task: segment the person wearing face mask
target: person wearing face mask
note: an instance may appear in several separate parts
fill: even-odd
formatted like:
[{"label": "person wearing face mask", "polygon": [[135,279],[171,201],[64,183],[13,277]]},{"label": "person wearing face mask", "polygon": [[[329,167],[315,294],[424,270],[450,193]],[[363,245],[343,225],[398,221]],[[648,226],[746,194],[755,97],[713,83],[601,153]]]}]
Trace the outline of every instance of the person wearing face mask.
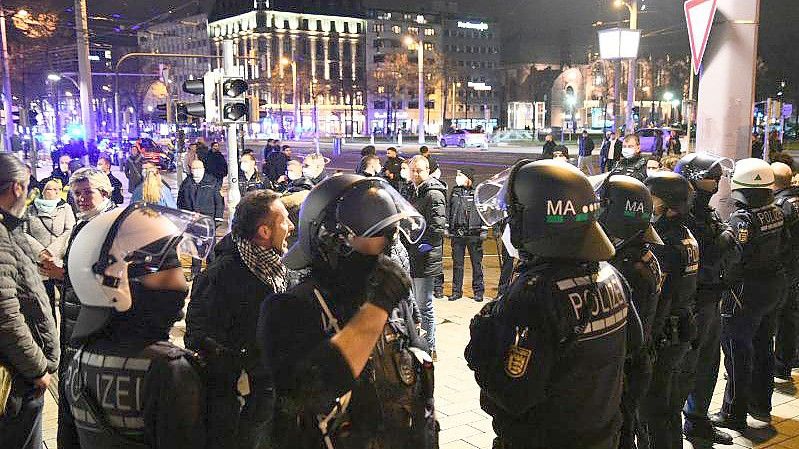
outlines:
[{"label": "person wearing face mask", "polygon": [[382,171],[381,163],[379,157],[375,155],[370,155],[365,157],[365,163],[363,171],[363,176],[369,177],[373,177],[380,176]]},{"label": "person wearing face mask", "polygon": [[637,179],[643,182],[647,177],[646,165],[647,159],[641,155],[640,142],[639,136],[635,134],[625,136],[621,152],[622,157],[610,171],[611,175],[626,175]]},{"label": "person wearing face mask", "polygon": [[484,288],[482,263],[483,255],[483,243],[487,237],[488,231],[477,211],[475,203],[474,175],[475,171],[471,167],[456,172],[456,187],[453,188],[449,198],[449,206],[448,221],[453,263],[452,294],[448,299],[453,302],[463,296],[462,288],[463,282],[465,253],[468,248],[472,269],[472,281],[473,299],[477,302],[483,301]]},{"label": "person wearing face mask", "polygon": [[107,175],[113,188],[111,199],[116,205],[122,204],[124,200],[122,193],[122,182],[111,173],[111,163],[108,157],[103,156],[98,158],[97,164],[97,168]]},{"label": "person wearing face mask", "polygon": [[660,263],[664,278],[658,309],[652,327],[655,361],[650,387],[640,406],[641,438],[650,449],[679,449],[683,448],[681,410],[684,400],[680,401],[679,377],[685,356],[698,333],[694,316],[699,266],[699,244],[686,225],[693,196],[693,188],[688,180],[675,172],[659,172],[644,181],[653,199],[653,225],[665,244],[651,248]]},{"label": "person wearing face mask", "polygon": [[245,197],[246,193],[256,190],[272,189],[271,181],[263,178],[256,168],[256,161],[254,156],[252,153],[242,154],[240,161],[240,168],[238,182],[241,197]]},{"label": "person wearing face mask", "polygon": [[[51,260],[57,265],[63,266],[63,259],[72,229],[76,221],[72,208],[60,198],[62,187],[60,181],[55,178],[45,183],[42,193],[42,197],[36,198],[27,210],[23,227],[29,242],[37,257],[36,261]],[[50,301],[54,316],[56,316],[55,308],[56,304],[55,290],[57,281],[53,279],[45,278],[44,283]]]},{"label": "person wearing face mask", "polygon": [[775,162],[771,164],[774,176],[775,205],[782,209],[785,219],[785,226],[791,237],[785,247],[783,258],[786,269],[787,285],[784,298],[778,311],[775,339],[775,362],[774,377],[784,380],[792,381],[791,372],[792,368],[797,366],[797,327],[799,323],[799,188],[790,185],[793,174],[789,166],[781,162]]},{"label": "person wearing face mask", "polygon": [[311,184],[315,186],[327,178],[327,174],[325,172],[326,163],[329,162],[321,153],[311,153],[303,158],[303,167],[302,172],[303,176],[309,180]]},{"label": "person wearing face mask", "polygon": [[[191,176],[185,178],[178,191],[177,206],[180,209],[199,213],[215,220],[221,220],[223,216],[225,204],[220,192],[215,178],[205,171],[203,162],[197,158],[192,164]],[[202,259],[192,259],[192,264],[191,269],[192,277],[196,276],[202,268]],[[208,256],[208,261],[212,260],[212,253]]]},{"label": "person wearing face mask", "polygon": [[200,361],[196,355],[169,342],[169,330],[180,319],[189,288],[183,274],[177,250],[191,250],[191,257],[202,257],[210,248],[205,244],[213,234],[211,219],[197,214],[149,204],[138,203],[100,215],[89,223],[75,238],[68,267],[81,308],[71,337],[78,350],[70,360],[64,376],[65,392],[59,399],[67,406],[67,414],[58,423],[77,436],[78,447],[82,449],[104,449],[114,447],[162,449],[187,449],[205,446],[205,412]]},{"label": "person wearing face mask", "polygon": [[786,281],[782,255],[787,242],[784,227],[784,215],[782,209],[774,204],[774,173],[769,164],[761,159],[744,159],[736,162],[731,181],[731,197],[734,201],[736,209],[730,216],[725,234],[735,242],[722,266],[724,281],[731,289],[721,300],[721,338],[727,381],[721,410],[710,417],[714,426],[743,431],[747,428],[747,415],[759,421],[769,423],[771,419],[774,362],[773,341],[777,307],[784,296]]},{"label": "person wearing face mask", "polygon": [[646,169],[647,177],[652,176],[656,173],[661,170],[661,166],[660,162],[656,159],[648,159],[646,165]]},{"label": "person wearing face mask", "polygon": [[692,153],[682,158],[673,170],[687,179],[695,190],[695,194],[690,213],[687,217],[686,224],[699,243],[700,263],[696,296],[696,327],[702,331],[685,358],[678,384],[679,393],[678,402],[682,404],[685,417],[683,432],[688,440],[706,444],[732,444],[732,436],[712,426],[708,415],[712,397],[718,377],[720,358],[719,348],[720,344],[721,318],[718,306],[727,287],[723,283],[721,262],[726,258],[733,245],[725,232],[727,227],[709,201],[718,190],[719,182],[723,174],[723,159],[704,153]]},{"label": "person wearing face mask", "polygon": [[[187,311],[185,343],[187,347],[204,355],[208,363],[207,378],[208,447],[231,448],[253,448],[256,433],[268,433],[273,401],[272,381],[259,362],[260,355],[256,342],[256,326],[261,303],[272,294],[284,292],[286,285],[286,270],[279,258],[287,251],[287,238],[294,229],[286,209],[277,193],[267,190],[259,190],[246,194],[236,208],[231,232],[222,239],[215,249],[215,258],[202,273],[195,278]],[[237,390],[237,383],[242,377],[247,387]],[[245,401],[242,410],[239,400]]]},{"label": "person wearing face mask", "polygon": [[59,349],[55,319],[51,314],[47,296],[36,266],[37,255],[31,247],[22,227],[29,177],[27,167],[12,153],[1,153],[0,160],[0,278],[3,288],[0,292],[0,368],[5,376],[13,376],[7,401],[3,405],[4,412],[0,418],[0,448],[38,449],[42,448],[42,413],[44,405],[44,396],[59,362]]},{"label": "person wearing face mask", "polygon": [[424,230],[424,220],[384,179],[345,174],[325,180],[310,192],[300,212],[298,240],[282,260],[292,270],[310,269],[310,276],[296,286],[263,302],[258,327],[258,338],[263,350],[263,365],[269,368],[274,379],[276,403],[271,443],[275,449],[316,449],[320,447],[373,448],[437,448],[437,435],[433,402],[432,362],[423,339],[419,339],[407,302],[411,283],[406,272],[389,255],[394,237],[398,234],[410,244],[417,242]]},{"label": "person wearing face mask", "polygon": [[51,179],[58,179],[64,186],[68,185],[71,174],[70,168],[70,163],[73,159],[67,154],[62,154],[58,159],[58,165],[52,172],[50,177],[42,181],[45,182]]},{"label": "person wearing face mask", "polygon": [[652,327],[657,313],[662,275],[659,262],[652,251],[653,245],[663,245],[662,241],[650,222],[653,209],[652,197],[644,184],[633,178],[621,175],[612,176],[602,191],[600,200],[601,208],[598,219],[616,249],[616,254],[609,262],[621,273],[631,290],[631,306],[635,309],[637,320],[632,320],[627,333],[627,353],[624,372],[624,387],[621,404],[623,419],[619,449],[635,449],[638,430],[638,413],[639,403],[649,388],[652,372],[654,346],[652,338]]}]

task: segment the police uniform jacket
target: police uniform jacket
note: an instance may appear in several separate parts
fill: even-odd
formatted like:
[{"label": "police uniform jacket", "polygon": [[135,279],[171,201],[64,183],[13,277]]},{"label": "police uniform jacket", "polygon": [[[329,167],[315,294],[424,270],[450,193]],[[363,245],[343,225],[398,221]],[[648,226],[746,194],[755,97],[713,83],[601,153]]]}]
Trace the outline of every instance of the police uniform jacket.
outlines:
[{"label": "police uniform jacket", "polygon": [[620,409],[628,308],[626,287],[620,274],[609,264],[567,262],[561,261],[525,265],[505,296],[489,304],[473,319],[470,327],[471,338],[464,355],[481,389],[481,407],[494,418],[494,429],[506,447],[575,449],[580,448],[615,448],[621,424]]},{"label": "police uniform jacket", "polygon": [[616,254],[610,262],[622,275],[627,282],[631,292],[631,301],[634,305],[642,325],[642,346],[647,347],[651,344],[652,334],[652,327],[655,319],[660,293],[661,284],[663,280],[660,265],[657,258],[648,246],[639,240],[633,240],[617,249]]},{"label": "police uniform jacket", "polygon": [[772,278],[774,273],[782,270],[783,266],[779,256],[783,249],[784,227],[784,211],[774,204],[770,204],[765,206],[752,209],[740,208],[731,215],[729,221],[729,232],[735,242],[734,249],[725,264],[725,279],[729,285],[733,286],[748,281],[767,281]]},{"label": "police uniform jacket", "polygon": [[485,229],[483,222],[478,213],[475,204],[475,189],[459,186],[457,186],[452,189],[449,202],[449,215],[448,222],[450,235],[454,237],[475,236],[479,236]]},{"label": "police uniform jacket", "polygon": [[784,226],[787,233],[783,253],[783,259],[791,282],[795,283],[799,283],[799,187],[791,187],[775,191],[775,205],[781,208],[784,216]]},{"label": "police uniform jacket", "polygon": [[191,449],[205,447],[204,400],[203,382],[197,365],[190,354],[166,341],[155,341],[143,339],[130,339],[127,332],[120,332],[99,339],[81,348],[69,364],[64,380],[67,400],[70,412],[62,425],[77,432],[81,449]]},{"label": "police uniform jacket", "polygon": [[713,208],[705,204],[695,204],[692,213],[686,217],[686,225],[695,237],[699,245],[700,265],[698,275],[698,289],[717,289],[722,288],[722,262],[725,253],[731,249],[731,243],[724,233],[727,226]]},{"label": "police uniform jacket", "polygon": [[[689,229],[685,226],[683,217],[664,217],[660,219],[654,225],[664,244],[652,248],[660,263],[664,278],[661,294],[653,327],[653,338],[671,337],[682,342],[693,341],[696,331],[693,317],[700,259],[698,243]],[[671,317],[675,321],[667,328],[667,323]],[[672,335],[676,331],[679,335]]]}]

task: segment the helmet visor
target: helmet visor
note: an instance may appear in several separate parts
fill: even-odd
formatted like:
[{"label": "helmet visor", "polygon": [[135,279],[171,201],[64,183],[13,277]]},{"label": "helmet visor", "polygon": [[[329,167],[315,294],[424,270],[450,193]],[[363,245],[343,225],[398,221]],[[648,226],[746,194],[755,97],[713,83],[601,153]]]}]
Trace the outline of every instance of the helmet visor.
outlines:
[{"label": "helmet visor", "polygon": [[[409,243],[414,244],[420,240],[426,228],[426,224],[422,215],[385,180],[381,178],[367,178],[355,183],[350,190],[340,199],[337,211],[339,221],[352,236],[365,237],[378,237],[388,229],[395,227],[406,238]],[[348,195],[360,195],[351,205],[346,200]],[[351,209],[357,205],[359,210]]]},{"label": "helmet visor", "polygon": [[[205,259],[213,247],[215,236],[215,228],[213,220],[209,217],[196,213],[150,204],[138,203],[131,207],[135,208],[125,220],[134,226],[142,219],[141,223],[151,226],[158,222],[164,236],[154,241],[136,245],[132,241],[130,247],[137,248],[124,258],[132,264],[144,265],[147,271],[153,272],[159,270],[166,259],[173,257],[176,250],[178,258],[182,256],[200,259]],[[133,238],[139,238],[137,233],[125,233]],[[121,235],[118,239],[125,239]],[[116,242],[123,245],[125,242]]]},{"label": "helmet visor", "polygon": [[478,213],[487,226],[491,226],[503,220],[507,217],[507,206],[506,202],[507,194],[507,189],[506,185],[513,167],[510,167],[479,184],[475,189],[475,202]]}]

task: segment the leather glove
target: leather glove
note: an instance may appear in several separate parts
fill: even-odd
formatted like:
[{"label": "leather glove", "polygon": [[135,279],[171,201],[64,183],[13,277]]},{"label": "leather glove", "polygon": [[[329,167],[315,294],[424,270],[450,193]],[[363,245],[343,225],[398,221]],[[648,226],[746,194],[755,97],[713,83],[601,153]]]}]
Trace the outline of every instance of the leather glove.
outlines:
[{"label": "leather glove", "polygon": [[411,286],[411,281],[409,276],[400,265],[395,262],[385,255],[379,255],[377,261],[376,266],[370,278],[366,293],[366,301],[384,310],[389,314],[395,308],[400,301],[408,297]]}]

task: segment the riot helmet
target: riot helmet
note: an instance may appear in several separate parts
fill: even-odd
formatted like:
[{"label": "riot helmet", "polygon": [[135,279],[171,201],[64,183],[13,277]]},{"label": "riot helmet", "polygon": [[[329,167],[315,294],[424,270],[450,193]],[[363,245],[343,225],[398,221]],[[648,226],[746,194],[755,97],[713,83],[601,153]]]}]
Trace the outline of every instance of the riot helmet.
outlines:
[{"label": "riot helmet", "polygon": [[[597,261],[610,259],[614,254],[613,246],[597,222],[599,207],[593,188],[587,177],[574,166],[551,160],[542,160],[534,162],[523,160],[514,165],[508,173],[503,185],[493,198],[486,195],[477,199],[479,211],[487,224],[491,225],[506,217],[510,228],[511,242],[515,247],[532,256]],[[491,182],[496,186],[500,179],[495,179]]]},{"label": "riot helmet", "polygon": [[[689,181],[696,190],[704,190],[710,193],[715,193],[718,189],[718,182],[722,177],[732,172],[734,162],[728,158],[717,157],[706,153],[690,153],[681,158],[675,167],[674,172],[680,174]],[[704,181],[716,181],[715,186],[710,188],[704,185]]]},{"label": "riot helmet", "polygon": [[183,211],[146,203],[135,203],[125,208],[119,208],[100,214],[89,222],[78,232],[71,246],[68,268],[73,287],[82,306],[71,338],[83,338],[102,330],[106,325],[114,312],[125,312],[131,309],[133,302],[130,281],[148,274],[180,266],[179,255],[204,259],[212,249],[215,235],[215,227],[212,219],[197,213]]},{"label": "riot helmet", "polygon": [[647,178],[644,183],[652,196],[661,199],[665,206],[681,214],[687,214],[693,201],[694,189],[688,180],[677,173],[665,171],[661,171]]},{"label": "riot helmet", "polygon": [[616,244],[617,249],[625,242],[640,236],[644,242],[660,245],[664,244],[657,232],[650,224],[653,210],[653,201],[650,193],[642,182],[632,177],[623,175],[614,175],[609,178],[603,190],[600,200],[601,207],[598,219],[608,235]]},{"label": "riot helmet", "polygon": [[353,251],[350,239],[354,237],[372,237],[385,236],[390,241],[395,232],[400,232],[410,244],[418,242],[424,232],[425,222],[423,218],[388,182],[381,178],[366,178],[362,176],[348,174],[329,178],[323,181],[311,190],[301,207],[298,228],[298,239],[283,258],[283,262],[288,268],[298,270],[309,266],[316,260],[323,259],[328,265],[335,266],[337,258]]},{"label": "riot helmet", "polygon": [[735,166],[731,181],[731,197],[735,200],[743,204],[754,208],[764,206],[773,202],[774,198],[772,188],[774,181],[774,173],[769,164],[763,160],[755,158],[749,158],[738,161]]}]

